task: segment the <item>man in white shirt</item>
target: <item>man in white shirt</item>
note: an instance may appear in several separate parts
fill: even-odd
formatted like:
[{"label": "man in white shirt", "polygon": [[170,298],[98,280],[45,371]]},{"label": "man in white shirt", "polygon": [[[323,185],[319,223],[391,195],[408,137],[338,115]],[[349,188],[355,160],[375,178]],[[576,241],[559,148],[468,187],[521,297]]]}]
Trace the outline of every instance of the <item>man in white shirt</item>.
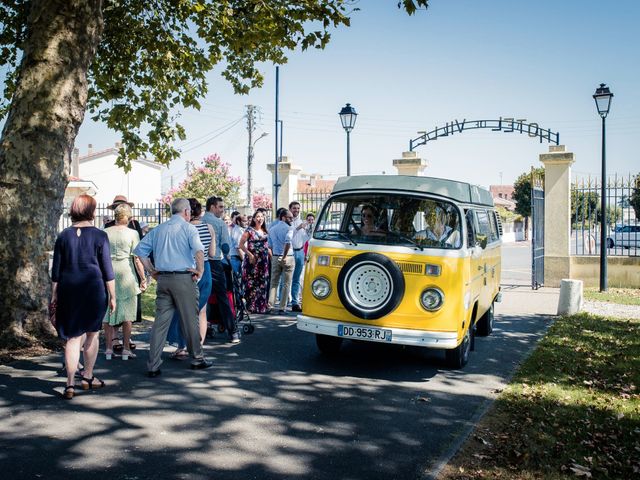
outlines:
[{"label": "man in white shirt", "polygon": [[289,205],[289,209],[293,217],[292,225],[293,229],[293,233],[292,246],[295,265],[292,278],[291,297],[292,295],[292,312],[302,312],[301,303],[301,280],[304,264],[304,253],[303,249],[306,238],[305,231],[307,223],[300,218],[301,204],[296,201],[292,201]]},{"label": "man in white shirt", "polygon": [[283,285],[280,293],[280,297],[278,313],[282,314],[286,313],[286,307],[291,285],[291,281],[294,268],[293,252],[291,246],[293,231],[291,224],[293,218],[289,210],[285,209],[280,214],[279,221],[269,232],[269,237],[273,246],[273,254],[271,272],[269,299],[269,304],[272,310],[275,310],[276,300],[276,295],[281,277],[283,278]]}]

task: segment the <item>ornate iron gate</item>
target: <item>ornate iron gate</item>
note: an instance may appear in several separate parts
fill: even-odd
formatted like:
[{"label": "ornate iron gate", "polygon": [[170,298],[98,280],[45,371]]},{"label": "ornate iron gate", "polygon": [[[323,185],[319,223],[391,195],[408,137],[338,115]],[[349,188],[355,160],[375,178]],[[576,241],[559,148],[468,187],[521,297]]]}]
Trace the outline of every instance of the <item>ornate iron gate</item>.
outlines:
[{"label": "ornate iron gate", "polygon": [[532,289],[536,290],[540,287],[544,285],[544,187],[544,178],[540,175],[536,174],[532,168],[531,179],[531,194],[532,228],[532,244],[531,248],[532,254]]}]

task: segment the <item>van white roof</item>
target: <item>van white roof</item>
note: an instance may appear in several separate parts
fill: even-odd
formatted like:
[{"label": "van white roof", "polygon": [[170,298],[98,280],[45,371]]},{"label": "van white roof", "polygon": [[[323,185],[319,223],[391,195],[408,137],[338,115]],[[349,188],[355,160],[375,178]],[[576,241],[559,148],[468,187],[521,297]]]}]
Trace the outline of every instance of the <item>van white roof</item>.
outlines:
[{"label": "van white roof", "polygon": [[449,198],[461,203],[494,206],[493,198],[488,190],[469,183],[431,177],[392,175],[361,175],[357,176],[340,177],[334,187],[332,193],[344,192],[358,190],[393,190],[434,194]]}]

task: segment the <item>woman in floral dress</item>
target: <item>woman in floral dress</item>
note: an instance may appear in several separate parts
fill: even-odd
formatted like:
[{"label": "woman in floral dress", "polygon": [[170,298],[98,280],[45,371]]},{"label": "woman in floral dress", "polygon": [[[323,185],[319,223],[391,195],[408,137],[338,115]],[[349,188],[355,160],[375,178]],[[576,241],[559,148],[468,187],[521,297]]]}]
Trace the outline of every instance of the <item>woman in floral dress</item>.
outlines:
[{"label": "woman in floral dress", "polygon": [[245,292],[245,297],[247,304],[247,309],[252,313],[266,313],[268,309],[269,271],[271,252],[268,243],[268,234],[263,213],[259,211],[252,216],[251,223],[242,236],[238,248],[245,253],[242,270],[242,276]]}]

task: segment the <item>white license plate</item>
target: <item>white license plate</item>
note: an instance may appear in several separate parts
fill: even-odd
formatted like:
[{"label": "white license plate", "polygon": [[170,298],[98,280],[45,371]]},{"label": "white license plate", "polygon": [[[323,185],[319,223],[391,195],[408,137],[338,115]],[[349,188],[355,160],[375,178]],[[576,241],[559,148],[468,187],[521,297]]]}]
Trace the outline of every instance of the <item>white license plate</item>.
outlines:
[{"label": "white license plate", "polygon": [[391,342],[392,338],[392,331],[387,329],[382,329],[373,327],[344,325],[340,324],[338,326],[338,336],[340,337],[360,339],[383,342]]}]

